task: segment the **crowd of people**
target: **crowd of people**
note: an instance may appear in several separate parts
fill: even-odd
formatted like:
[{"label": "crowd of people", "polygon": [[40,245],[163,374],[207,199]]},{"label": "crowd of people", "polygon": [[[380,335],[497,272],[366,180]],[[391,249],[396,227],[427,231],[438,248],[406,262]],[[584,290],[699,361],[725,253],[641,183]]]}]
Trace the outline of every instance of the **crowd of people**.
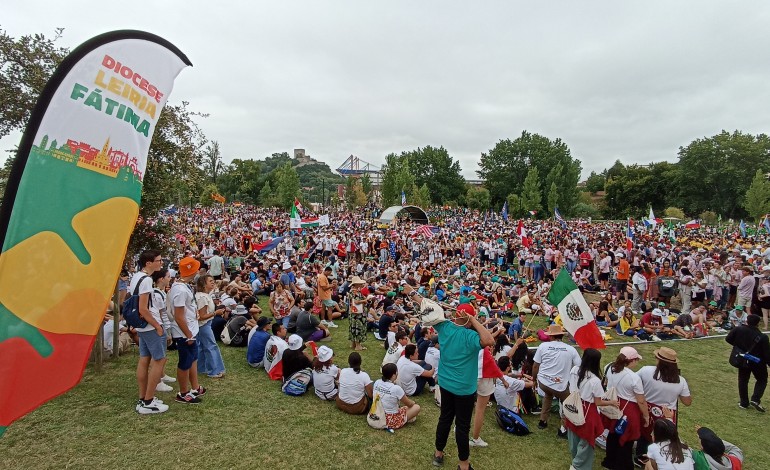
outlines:
[{"label": "crowd of people", "polygon": [[[540,414],[538,428],[548,428],[554,397],[561,404],[557,436],[567,438],[574,469],[592,468],[596,443],[605,447],[604,468],[623,469],[647,465],[657,468],[733,468],[741,452],[706,428],[699,429],[702,453],[680,442],[676,425],[678,405],[693,402],[686,380],[679,374],[677,351],[668,346],[655,350],[656,365],[633,370],[642,358],[633,347],[625,347],[602,369],[600,351],[587,348],[580,357],[557,309],[547,301],[548,290],[561,269],[568,270],[577,286],[595,299],[589,304],[604,333],[651,341],[692,338],[731,330],[728,339],[737,353],[760,359],[739,370],[740,407],[761,411],[770,352],[759,322],[767,329],[770,305],[770,245],[755,239],[741,239],[728,230],[679,231],[676,242],[654,228],[636,227],[632,242],[623,223],[516,221],[485,217],[466,209],[438,208],[428,212],[434,226],[427,232],[405,218],[386,228],[372,218],[373,210],[334,214],[329,226],[289,231],[288,216],[276,210],[230,206],[210,209],[197,208],[158,217],[175,231],[168,252],[144,251],[121,276],[121,296],[137,296],[145,327],[135,328],[121,322],[120,349],[139,343],[137,413],[154,415],[169,410],[154,394],[178,387],[175,403],[200,404],[206,391],[197,378],[202,374],[217,380],[227,374],[220,347],[244,347],[244,361],[281,383],[285,394],[302,394],[311,386],[319,399],[333,401],[343,413],[370,415],[381,405],[387,429],[395,430],[418,418],[422,408],[412,398],[430,391],[440,408],[433,463],[440,467],[453,423],[460,469],[471,468],[469,448],[488,446],[481,436],[488,402],[518,414]],[[325,343],[340,333],[351,343],[346,368],[336,365],[334,351]],[[422,309],[429,300],[451,312],[451,320],[426,325]],[[363,371],[360,351],[381,347],[383,358],[381,371]],[[564,405],[573,393],[579,395],[585,421],[577,424],[564,415]],[[170,349],[179,355],[175,379],[165,373],[165,362]],[[533,316],[543,317],[550,326],[540,329],[530,328]],[[105,327],[105,347],[112,349],[112,331]],[[752,374],[756,381],[754,393],[748,400],[748,382]],[[539,340],[541,344],[531,351],[526,345]]]}]

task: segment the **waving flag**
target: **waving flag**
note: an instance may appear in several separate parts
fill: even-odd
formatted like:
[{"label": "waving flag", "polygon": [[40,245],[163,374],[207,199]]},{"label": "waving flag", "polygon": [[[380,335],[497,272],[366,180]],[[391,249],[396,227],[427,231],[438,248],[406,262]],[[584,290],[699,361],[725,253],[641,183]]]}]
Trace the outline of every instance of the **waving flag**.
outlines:
[{"label": "waving flag", "polygon": [[632,219],[628,218],[630,219],[627,219],[626,242],[626,247],[629,252],[633,249],[634,243],[634,233],[632,227]]},{"label": "waving flag", "polygon": [[502,217],[505,222],[508,222],[508,207],[507,200],[506,200],[503,205],[501,213]]},{"label": "waving flag", "polygon": [[763,222],[763,226],[768,234],[770,234],[770,220],[768,220],[768,216],[766,215]]},{"label": "waving flag", "polygon": [[554,208],[554,216],[556,220],[560,223],[563,229],[567,229],[567,223],[565,219],[563,218],[558,209],[559,208]]},{"label": "waving flag", "polygon": [[295,196],[294,203],[294,208],[296,209],[296,213],[301,217],[304,216],[304,211],[302,206],[298,198],[296,197]]},{"label": "waving flag", "polygon": [[700,227],[700,223],[697,219],[693,219],[685,224],[685,228],[688,229],[699,229]]},{"label": "waving flag", "polygon": [[141,31],[115,31],[92,38],[71,52],[59,65],[41,93],[24,132],[8,182],[0,214],[0,279],[0,385],[0,434],[13,421],[76,385],[80,380],[120,273],[129,239],[137,219],[148,154],[155,127],[178,74],[191,62],[174,45],[157,36]]},{"label": "waving flag", "polygon": [[670,220],[668,224],[669,234],[669,240],[672,245],[676,243],[676,239],[675,230],[673,225]]},{"label": "waving flag", "polygon": [[525,227],[524,226],[523,220],[520,219],[518,223],[517,230],[517,235],[519,236],[522,243],[525,247],[529,247],[529,240],[527,236],[527,232]]},{"label": "waving flag", "polygon": [[566,269],[562,268],[554,282],[548,294],[548,301],[552,304],[557,306],[564,328],[572,335],[579,346],[583,349],[591,348],[600,349],[606,348],[603,337],[596,323],[593,315],[587,303]]},{"label": "waving flag", "polygon": [[650,205],[650,209],[648,218],[643,221],[645,225],[645,227],[653,227],[653,228],[658,224],[662,222],[662,219],[656,218],[653,211],[652,207]]},{"label": "waving flag", "polygon": [[401,196],[401,205],[404,206],[405,206],[407,202],[405,193],[402,189]]},{"label": "waving flag", "polygon": [[431,227],[431,226],[426,225],[422,225],[415,230],[415,235],[420,235],[427,239],[429,239],[433,238],[435,234]]},{"label": "waving flag", "polygon": [[529,211],[530,216],[532,217],[536,216],[537,212],[538,211]]},{"label": "waving flag", "polygon": [[741,233],[741,235],[744,239],[746,236],[747,228],[745,223],[743,219],[742,218],[739,225],[739,229]]},{"label": "waving flag", "polygon": [[281,236],[282,237],[271,238],[264,241],[252,247],[253,251],[256,251],[260,253],[266,253],[276,248],[285,238]]}]

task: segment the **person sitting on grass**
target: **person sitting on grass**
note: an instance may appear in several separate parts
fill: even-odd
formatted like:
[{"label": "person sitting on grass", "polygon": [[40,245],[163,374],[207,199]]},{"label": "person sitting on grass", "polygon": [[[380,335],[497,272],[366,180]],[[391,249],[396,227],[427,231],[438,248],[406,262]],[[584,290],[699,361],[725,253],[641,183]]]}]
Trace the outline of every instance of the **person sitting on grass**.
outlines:
[{"label": "person sitting on grass", "polygon": [[375,382],[373,388],[375,399],[379,398],[386,416],[386,424],[388,429],[398,429],[404,426],[408,422],[414,422],[420,411],[420,406],[410,399],[406,394],[402,387],[397,384],[398,369],[396,365],[389,363],[382,366],[382,378]]},{"label": "person sitting on grass", "polygon": [[356,415],[366,414],[371,405],[371,399],[373,392],[373,383],[369,375],[360,369],[362,360],[360,354],[354,351],[349,354],[348,361],[349,367],[341,370],[339,374],[339,389],[335,401],[337,408],[346,413]]},{"label": "person sitting on grass", "polygon": [[317,349],[317,355],[313,360],[312,369],[313,367],[312,378],[316,396],[324,400],[331,401],[336,399],[338,393],[337,382],[339,378],[339,368],[333,364],[333,358],[334,354],[332,349],[324,345]]},{"label": "person sitting on grass", "polygon": [[409,344],[409,339],[407,335],[403,332],[399,332],[394,335],[395,341],[388,348],[382,362],[382,366],[388,363],[396,364],[401,357],[405,347]]},{"label": "person sitting on grass", "polygon": [[524,410],[522,404],[520,393],[526,389],[532,389],[534,385],[532,378],[526,375],[522,375],[522,378],[518,379],[511,376],[512,372],[511,359],[507,356],[502,356],[497,361],[497,365],[504,374],[504,378],[495,380],[494,397],[498,405],[508,409],[517,414],[521,414]]},{"label": "person sitting on grass", "polygon": [[736,470],[742,468],[744,458],[742,450],[738,447],[718,437],[711,429],[704,427],[696,426],[696,432],[700,442],[701,450],[695,450],[691,452],[694,462],[695,470]]},{"label": "person sitting on grass", "polygon": [[637,339],[646,340],[649,336],[640,326],[638,318],[636,319],[630,307],[630,301],[624,302],[629,305],[624,310],[616,326],[616,330],[619,334]]},{"label": "person sitting on grass", "polygon": [[747,324],[748,314],[744,310],[743,305],[735,305],[734,309],[730,311],[728,320],[731,328]]},{"label": "person sitting on grass", "polygon": [[312,305],[312,301],[306,301],[302,310],[298,314],[296,324],[296,334],[302,337],[303,341],[327,341],[331,340],[331,334],[327,325],[322,323],[320,318],[310,312]]},{"label": "person sitting on grass", "polygon": [[601,327],[614,327],[618,324],[618,320],[616,315],[609,313],[609,303],[605,300],[601,300],[595,307],[595,317],[597,325]]},{"label": "person sitting on grass", "polygon": [[283,352],[282,359],[282,363],[283,383],[291,378],[293,374],[301,370],[306,369],[310,372],[312,367],[312,359],[308,357],[304,351],[305,347],[302,337],[296,334],[292,334],[288,340],[288,349]]},{"label": "person sitting on grass", "polygon": [[424,388],[426,384],[431,387],[435,386],[434,374],[432,366],[423,361],[418,360],[417,346],[414,344],[407,344],[404,348],[404,355],[398,359],[396,364],[398,369],[398,382],[408,396],[416,396],[420,394]]}]

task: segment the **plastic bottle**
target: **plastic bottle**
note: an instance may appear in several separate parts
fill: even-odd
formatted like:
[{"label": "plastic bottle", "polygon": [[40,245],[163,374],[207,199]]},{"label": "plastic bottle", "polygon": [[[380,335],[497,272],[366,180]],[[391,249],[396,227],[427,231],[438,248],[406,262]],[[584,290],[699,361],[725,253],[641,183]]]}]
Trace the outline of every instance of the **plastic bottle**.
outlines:
[{"label": "plastic bottle", "polygon": [[625,431],[628,425],[628,420],[626,415],[623,415],[621,419],[617,422],[615,427],[614,430],[617,435],[622,435]]},{"label": "plastic bottle", "polygon": [[756,364],[760,363],[760,358],[751,354],[747,353],[743,353],[745,354],[740,354],[738,355],[743,357],[748,361]]}]

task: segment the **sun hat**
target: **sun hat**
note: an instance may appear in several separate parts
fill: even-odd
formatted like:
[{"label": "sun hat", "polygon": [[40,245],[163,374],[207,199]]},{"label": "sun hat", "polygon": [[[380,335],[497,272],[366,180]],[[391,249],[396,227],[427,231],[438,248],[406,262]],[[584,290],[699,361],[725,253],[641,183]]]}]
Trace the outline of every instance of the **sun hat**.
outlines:
[{"label": "sun hat", "polygon": [[665,362],[674,363],[678,363],[677,355],[676,351],[670,348],[666,347],[662,347],[654,351],[654,356],[658,359]]},{"label": "sun hat", "polygon": [[738,310],[742,311],[744,310],[744,306],[739,304],[740,305],[735,305],[735,310]]},{"label": "sun hat", "polygon": [[324,345],[319,348],[318,347],[317,354],[318,360],[321,362],[325,362],[329,360],[333,357],[333,350],[329,347]]},{"label": "sun hat", "polygon": [[620,349],[620,354],[623,354],[627,359],[632,360],[639,359],[637,360],[642,360],[642,356],[640,355],[636,349],[630,346],[625,346]]},{"label": "sun hat", "polygon": [[179,273],[182,278],[190,277],[195,275],[198,271],[200,267],[200,262],[196,259],[192,257],[186,257],[179,261]]},{"label": "sun hat", "polygon": [[359,276],[353,276],[351,281],[351,285],[366,285],[366,282],[362,280]]},{"label": "sun hat", "polygon": [[282,266],[283,271],[284,270],[291,269],[291,263],[289,261],[285,261]]},{"label": "sun hat", "polygon": [[303,340],[302,337],[296,334],[292,334],[289,338],[287,343],[290,350],[301,350],[304,346]]},{"label": "sun hat", "polygon": [[559,325],[555,324],[551,324],[546,331],[545,334],[551,336],[555,336],[564,335],[565,333],[564,329]]},{"label": "sun hat", "polygon": [[234,314],[239,315],[248,315],[248,311],[244,305],[239,305],[241,304],[237,305],[235,309]]},{"label": "sun hat", "polygon": [[666,305],[664,301],[663,303],[662,301],[658,303],[658,306],[664,306]]}]

